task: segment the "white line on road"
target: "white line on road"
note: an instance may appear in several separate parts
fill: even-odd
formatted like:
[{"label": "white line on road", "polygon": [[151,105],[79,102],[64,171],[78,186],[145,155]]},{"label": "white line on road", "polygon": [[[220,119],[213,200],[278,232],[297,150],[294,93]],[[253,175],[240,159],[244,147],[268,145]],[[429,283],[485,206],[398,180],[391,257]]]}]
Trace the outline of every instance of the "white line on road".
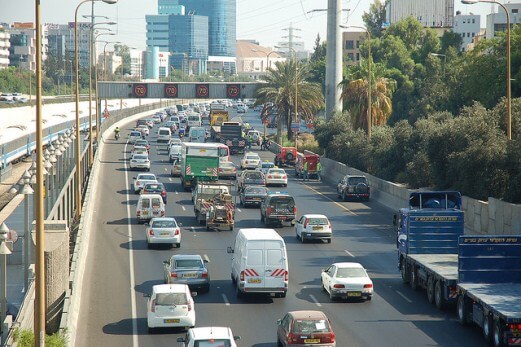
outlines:
[{"label": "white line on road", "polygon": [[165,171],[169,170],[167,169],[169,168],[164,168]]},{"label": "white line on road", "polygon": [[[172,181],[174,180],[170,177],[168,178],[171,183]],[[176,193],[177,195],[177,192]]]},{"label": "white line on road", "polygon": [[175,193],[177,196],[179,194],[177,190],[176,189]]},{"label": "white line on road", "polygon": [[313,294],[311,294],[309,295],[312,301],[319,307],[323,306],[322,305],[322,304],[318,302],[318,301]]},{"label": "white line on road", "polygon": [[191,232],[194,233],[195,233],[195,227],[193,226],[189,227],[191,228]]},{"label": "white line on road", "polygon": [[348,255],[354,258],[355,258],[355,255],[354,255],[350,252],[348,250],[344,250]]},{"label": "white line on road", "polygon": [[238,210],[236,211],[241,212],[241,209],[239,208],[236,209]]},{"label": "white line on road", "polygon": [[[132,325],[133,338],[132,339],[133,343],[133,347],[138,347],[139,343],[138,341],[137,326],[136,294],[135,291],[135,279],[134,268],[133,249],[132,244],[133,240],[132,233],[132,224],[130,208],[130,204],[127,204],[127,230],[128,234],[129,256],[130,284],[131,303]],[[128,166],[126,158],[127,149],[128,141],[125,145],[124,158],[125,166],[125,170],[126,198],[128,202],[130,200],[129,191]]]},{"label": "white line on road", "polygon": [[230,306],[230,303],[226,295],[227,294],[222,293],[224,294],[221,294],[223,299],[226,306]]},{"label": "white line on road", "polygon": [[185,206],[182,206],[183,211],[187,211],[186,210]]},{"label": "white line on road", "polygon": [[304,183],[301,183],[310,190],[324,197],[329,200],[342,209],[350,213],[351,214],[356,216],[357,214],[352,211],[343,205],[338,202],[334,200],[328,196],[322,193],[308,185]]},{"label": "white line on road", "polygon": [[204,260],[208,263],[210,263],[210,260],[207,254],[204,254],[203,256],[203,260]]},{"label": "white line on road", "polygon": [[408,298],[402,293],[400,291],[396,290],[396,293],[400,296],[405,300],[410,303],[414,302]]}]

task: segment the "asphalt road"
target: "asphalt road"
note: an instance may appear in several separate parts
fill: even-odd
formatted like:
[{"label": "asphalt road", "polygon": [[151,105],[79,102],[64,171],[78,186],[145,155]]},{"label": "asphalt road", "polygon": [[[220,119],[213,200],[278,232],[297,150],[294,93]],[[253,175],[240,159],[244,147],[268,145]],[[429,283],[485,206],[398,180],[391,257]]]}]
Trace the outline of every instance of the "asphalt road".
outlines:
[{"label": "asphalt road", "polygon": [[[287,244],[289,263],[289,292],[287,298],[256,297],[237,300],[230,278],[231,255],[226,253],[227,246],[232,246],[237,231],[209,231],[195,223],[190,193],[182,191],[178,178],[170,178],[166,147],[156,145],[155,136],[151,135],[152,172],[157,174],[168,190],[167,215],[175,217],[182,226],[182,244],[180,249],[147,249],[143,225],[138,225],[134,217],[137,198],[130,190],[133,176],[137,174],[127,170],[125,143],[112,141],[105,148],[96,202],[95,221],[89,248],[89,265],[86,269],[76,346],[177,346],[176,338],[185,334],[179,330],[166,330],[149,336],[146,324],[146,299],[142,294],[149,293],[153,285],[162,283],[162,261],[177,253],[206,255],[210,259],[209,268],[212,280],[210,292],[196,297],[197,326],[230,326],[235,334],[241,336],[240,346],[276,346],[276,321],[288,311],[308,309],[324,311],[331,321],[337,338],[337,346],[486,346],[479,329],[460,327],[453,311],[443,312],[428,304],[424,291],[416,292],[402,283],[397,267],[394,235],[390,223],[393,212],[373,200],[367,203],[349,202],[338,202],[333,187],[317,182],[302,182],[292,177],[287,188],[281,188],[295,197],[299,213],[324,213],[330,218],[334,231],[332,244],[319,242],[303,244],[297,242],[293,227],[276,228]],[[330,302],[328,297],[320,288],[320,271],[332,262],[353,261],[363,263],[375,283],[375,293],[372,302]],[[245,227],[261,227],[259,209],[239,207],[236,217],[236,230]],[[257,116],[252,112],[241,117],[258,129],[263,129]],[[273,159],[273,154],[259,151],[262,158]]]}]

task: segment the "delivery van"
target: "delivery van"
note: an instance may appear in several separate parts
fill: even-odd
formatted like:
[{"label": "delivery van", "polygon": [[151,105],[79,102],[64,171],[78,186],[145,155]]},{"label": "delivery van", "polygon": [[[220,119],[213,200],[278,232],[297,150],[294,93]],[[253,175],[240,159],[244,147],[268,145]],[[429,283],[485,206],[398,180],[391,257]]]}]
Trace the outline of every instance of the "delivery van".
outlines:
[{"label": "delivery van", "polygon": [[286,246],[282,237],[274,229],[254,228],[249,228],[245,229],[240,229],[236,237],[234,248],[228,247],[227,252],[233,254],[231,270],[231,277],[236,289],[236,294],[239,299],[246,294],[273,294],[277,297],[285,298],[288,290],[288,279],[289,273]]},{"label": "delivery van", "polygon": [[171,135],[171,129],[167,127],[160,127],[158,131],[158,135],[157,140],[158,143],[162,142],[167,143],[170,141]]},{"label": "delivery van", "polygon": [[136,211],[136,216],[138,223],[142,223],[150,220],[154,217],[165,217],[165,205],[163,201],[162,196],[158,194],[141,194],[138,200]]}]

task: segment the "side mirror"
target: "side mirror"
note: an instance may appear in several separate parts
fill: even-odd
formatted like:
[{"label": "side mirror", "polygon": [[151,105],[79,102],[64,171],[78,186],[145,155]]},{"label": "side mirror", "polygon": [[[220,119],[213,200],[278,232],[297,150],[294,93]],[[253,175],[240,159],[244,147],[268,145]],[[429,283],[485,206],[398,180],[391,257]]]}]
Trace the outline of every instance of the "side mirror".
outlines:
[{"label": "side mirror", "polygon": [[194,291],[194,292],[191,293],[192,297],[196,297],[198,294],[198,293]]},{"label": "side mirror", "polygon": [[178,337],[177,340],[177,342],[182,342],[180,343],[186,342],[185,338],[181,337]]},{"label": "side mirror", "polygon": [[170,262],[166,260],[162,262],[164,263],[162,264],[168,265],[169,263]]},{"label": "side mirror", "polygon": [[235,336],[233,337],[235,341],[240,340],[241,340],[241,336]]},{"label": "side mirror", "polygon": [[230,247],[227,247],[227,253],[230,253],[228,254],[233,253],[234,253],[234,249],[233,251],[232,247],[228,246]]},{"label": "side mirror", "polygon": [[282,320],[280,319],[277,320],[277,325],[281,325]]}]

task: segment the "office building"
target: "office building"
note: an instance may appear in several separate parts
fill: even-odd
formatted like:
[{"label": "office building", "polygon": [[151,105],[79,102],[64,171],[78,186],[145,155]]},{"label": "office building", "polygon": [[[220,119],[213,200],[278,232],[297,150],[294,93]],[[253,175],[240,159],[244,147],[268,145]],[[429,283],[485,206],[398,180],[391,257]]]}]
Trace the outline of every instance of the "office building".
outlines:
[{"label": "office building", "polygon": [[386,5],[386,23],[393,24],[408,17],[412,17],[418,20],[424,27],[441,28],[452,27],[454,20],[454,0],[389,0]]},{"label": "office building", "polygon": [[480,15],[476,15],[472,14],[464,15],[458,11],[454,18],[454,24],[453,31],[459,34],[462,38],[462,43],[459,51],[467,51],[469,46],[473,43],[474,37],[480,34]]},{"label": "office building", "polygon": [[[11,28],[7,29],[10,35],[10,41],[9,54],[10,66],[13,66],[28,70],[35,71],[36,67],[36,35],[33,23],[15,23]],[[44,59],[45,54],[42,50],[42,59]],[[42,47],[46,47],[47,45],[42,43]]]},{"label": "office building", "polygon": [[170,50],[172,54],[171,64],[175,69],[182,70],[189,75],[199,75],[207,73],[208,48],[209,44],[208,31],[208,17],[188,14],[184,16],[177,16],[173,15],[169,16]]},{"label": "office building", "polygon": [[[486,21],[486,38],[489,39],[495,37],[496,33],[499,32],[506,31],[507,23],[505,11],[501,8],[499,8],[497,13],[492,13],[487,15]],[[506,3],[504,4],[510,16],[511,27],[515,24],[521,23],[521,3],[517,2],[518,3]]]},{"label": "office building", "polygon": [[139,50],[131,49],[130,52],[130,76],[133,77],[137,78],[139,80],[143,79],[144,74],[145,52]]},{"label": "office building", "polygon": [[[48,54],[60,59],[67,60],[74,59],[75,55],[75,34],[74,22],[70,22],[67,24],[60,24],[48,23],[43,26],[44,37],[46,37],[48,41]],[[88,68],[89,64],[90,22],[79,22],[77,27],[78,37],[78,56],[80,68]],[[94,53],[94,57],[98,56],[96,50]]]},{"label": "office building", "polygon": [[275,63],[286,61],[285,57],[275,52],[270,48],[261,46],[248,40],[237,40],[237,74],[240,76],[245,76],[255,80],[262,80],[266,73],[268,68],[276,69]]},{"label": "office building", "polygon": [[361,59],[360,46],[363,41],[366,37],[366,32],[356,31],[346,31],[342,33],[342,39],[343,45],[342,50],[342,54],[344,62],[348,65],[359,64]]},{"label": "office building", "polygon": [[10,39],[10,35],[5,29],[3,26],[0,26],[0,69],[8,68],[10,60],[9,57]]}]

